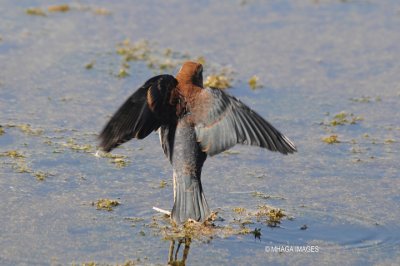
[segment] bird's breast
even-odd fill
[[[196,137],[195,129],[190,120],[190,115],[188,115],[178,121],[176,129],[174,142],[172,163],[173,163],[174,170],[186,175],[190,173],[193,174],[198,173],[201,169],[204,162],[206,158],[206,154],[202,151]]]

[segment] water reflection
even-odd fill
[[[170,244],[168,260],[168,265],[180,266],[184,266],[186,262],[189,253],[191,241],[191,238],[187,237],[183,237],[185,238],[173,239],[171,240]],[[184,247],[182,253],[181,258],[180,260],[179,252],[182,245],[184,243]],[[177,244],[177,245],[174,244],[178,243]]]

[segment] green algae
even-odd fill
[[[43,129],[33,128],[32,127],[30,124],[10,124],[6,126],[10,127],[15,127],[19,129],[22,132],[28,135],[38,136],[43,134],[44,130]]]
[[[245,213],[246,209],[241,207],[236,207],[232,209],[235,213],[240,214],[241,214]]]
[[[108,158],[110,163],[114,164],[115,165],[119,168],[122,168],[128,165],[129,163],[130,162],[126,159],[127,157],[128,156],[118,154],[108,153],[98,150],[95,155],[96,156],[106,158]]]
[[[27,9],[26,10],[26,14],[36,16],[44,16],[42,17],[46,16],[46,13],[40,8],[29,8]]]
[[[123,263],[122,264],[118,263],[113,264],[103,263],[98,263],[93,261],[91,262],[85,262],[81,264],[72,263],[72,266],[130,266],[141,265],[137,263],[141,262],[140,261],[140,259],[135,260],[137,261],[130,260],[126,261]]]
[[[97,15],[107,16],[111,15],[111,11],[110,11],[107,9],[103,7],[98,7],[93,9],[93,13]]]
[[[267,225],[271,227],[276,227],[282,222],[283,218],[287,216],[283,211],[282,209],[276,208],[266,205],[260,205],[257,210],[253,215],[257,217],[257,221],[266,222]]]
[[[159,188],[165,188],[167,186],[167,182],[165,180],[161,180],[160,183]]]
[[[204,86],[209,87],[211,87],[221,89],[226,89],[232,87],[232,79],[229,77],[224,73],[220,73],[218,74],[214,74],[207,76],[204,82]]]
[[[354,98],[350,98],[349,100],[356,103],[366,103],[377,102],[381,102],[382,100],[383,99],[379,96],[374,97],[368,96],[360,96],[362,97]]]
[[[39,172],[34,172],[33,174],[36,178],[36,179],[40,181],[44,181],[49,175],[50,177],[50,174],[46,172],[38,171]]]
[[[339,139],[337,135],[330,135],[330,136],[322,138],[322,141],[328,144],[331,144],[340,143]]]
[[[260,205],[254,210],[247,210],[242,207],[236,207],[231,210],[236,214],[232,220],[226,221],[222,218],[223,224],[216,224],[217,222],[222,220],[218,216],[218,212],[213,212],[205,222],[201,223],[190,220],[181,225],[177,226],[173,222],[171,226],[169,216],[162,215],[162,219],[155,217],[154,216],[151,224],[146,226],[154,229],[155,234],[161,234],[164,239],[173,239],[187,237],[191,239],[195,239],[201,241],[208,241],[213,238],[216,237],[224,238],[236,235],[254,235],[256,238],[261,237],[261,229],[256,228],[252,229],[248,226],[256,223],[260,223],[270,227],[278,227],[285,218],[288,220],[293,220],[281,209],[266,205]]]
[[[112,211],[114,207],[115,207],[121,204],[120,203],[119,201],[105,198],[101,199],[99,199],[95,204],[93,201],[92,205],[95,205],[98,210],[101,210]]]
[[[274,199],[285,200],[285,198],[281,196],[271,195],[269,195],[265,193],[258,191],[254,191],[250,193],[253,197],[257,197],[263,199]]]
[[[254,75],[248,80],[248,84],[252,90],[255,90],[264,87],[260,84],[259,77],[255,75]]]
[[[129,76],[130,75],[127,70],[126,67],[121,67],[117,75],[118,78],[124,78]]]
[[[49,12],[63,12],[63,13],[71,10],[70,6],[67,4],[61,4],[59,5],[54,5],[50,6],[47,8]]]
[[[14,159],[17,158],[25,158],[25,156],[20,152],[16,150],[10,150],[6,151],[0,154],[0,156],[4,156],[9,157]]]
[[[94,148],[92,145],[88,144],[80,144],[76,143],[76,141],[72,138],[71,138],[66,141],[66,142],[61,145],[65,147],[66,147],[72,150],[79,151],[89,152],[93,152]]]
[[[348,113],[343,111],[339,113],[333,116],[333,117],[327,124],[327,125],[334,126],[341,126],[345,125],[354,124],[358,123],[358,122],[363,120],[363,118],[359,116],[354,115],[353,113]]]
[[[86,64],[85,65],[84,67],[89,70],[93,68],[95,63],[95,60],[92,61]]]

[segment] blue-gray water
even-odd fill
[[[232,209],[238,207],[253,210],[263,203],[282,209],[295,220],[284,219],[279,228],[271,228],[262,223],[250,224],[249,229],[261,228],[261,240],[255,239],[253,235],[216,236],[209,242],[192,240],[186,265],[260,265],[273,264],[294,265],[325,264],[348,265],[399,265],[400,226],[399,166],[400,116],[400,5],[396,0],[342,1],[337,0],[261,1],[64,1],[72,8],[67,12],[48,12],[47,7],[54,1],[12,1],[0,0],[0,123],[4,131],[0,138],[0,265],[67,265],[93,262],[112,265],[130,260],[142,264],[167,264],[170,242],[149,225],[162,216],[152,210],[153,205],[167,210],[172,207],[172,175],[170,166],[162,153],[155,133],[141,141],[131,141],[114,152],[127,156],[128,166],[119,168],[107,158],[98,158],[93,155],[97,141],[96,136],[110,116],[131,93],[155,72],[142,61],[130,63],[129,77],[117,78],[122,58],[116,52],[117,44],[128,38],[132,41],[146,40],[158,50],[170,49],[188,54],[190,58],[204,57],[209,66],[226,67],[234,71],[233,88],[228,92],[240,98],[292,139],[298,146],[299,153],[287,156],[252,147],[236,146],[233,154],[224,154],[207,159],[203,173],[203,184],[209,205],[228,221],[236,215]],[[319,246],[318,253],[266,252],[265,246]],[[333,116],[342,111],[363,119],[353,124],[330,126]],[[92,203],[101,198],[117,199],[122,203],[111,212],[96,210]],[[253,91],[246,82],[256,74],[264,88]],[[41,8],[48,16],[27,15],[26,9]],[[328,145],[322,138],[337,134],[340,143]],[[5,153],[14,149],[26,158],[12,158]],[[269,199],[253,196],[254,190],[273,197]],[[47,175],[42,182],[34,176],[39,173]],[[99,14],[98,8],[109,11],[109,15]],[[159,187],[162,180],[168,182],[165,188]],[[84,67],[94,61],[92,70]],[[29,123],[31,130],[22,126]]]

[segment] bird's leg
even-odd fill
[[[182,243],[182,240],[179,240],[177,248],[175,254],[175,261],[179,260],[177,259],[179,250]]]
[[[172,239],[170,244],[168,258],[168,265],[185,265],[187,259],[189,254],[191,241],[191,238],[187,237],[182,238],[178,239]],[[184,249],[182,253],[181,259],[178,258],[179,254],[179,251],[182,244],[184,244]],[[176,247],[175,245],[176,240],[178,244],[177,246]],[[175,251],[175,246],[176,248],[176,250]]]
[[[169,263],[173,261],[173,254],[175,247],[175,240],[171,240],[171,241],[169,249]]]
[[[177,187],[176,182],[176,174],[174,170],[173,175],[173,191],[174,199],[173,197],[174,201],[174,205],[175,204],[176,198],[176,185]]]

